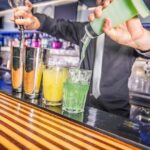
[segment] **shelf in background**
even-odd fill
[[[49,49],[51,54],[54,55],[64,56],[75,57],[79,57],[79,50],[74,50],[70,49],[72,50],[67,49],[69,50],[61,49],[50,49],[52,48]]]
[[[67,49],[69,50],[61,49],[53,49],[49,48],[51,49],[46,49],[49,50],[52,55],[66,56],[73,57],[79,57],[79,50],[74,50],[70,49],[72,50]],[[10,51],[10,47],[4,46],[5,47],[1,47],[1,51],[8,51],[9,52]]]

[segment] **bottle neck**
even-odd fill
[[[91,26],[89,22],[85,27],[85,31],[88,37],[92,39],[96,38],[98,36],[94,31]]]

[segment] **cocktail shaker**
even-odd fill
[[[41,81],[42,77],[43,63],[42,56],[43,58],[43,51],[39,48],[28,47],[25,49],[25,53],[24,58],[25,56],[24,63],[24,70],[23,87],[25,96],[30,99],[34,99],[34,98],[38,97],[38,96],[40,89]]]

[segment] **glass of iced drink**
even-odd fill
[[[43,93],[44,103],[45,105],[54,106],[58,106],[62,104],[63,92],[63,85],[66,80],[68,77],[68,68],[62,65],[64,64],[57,62],[52,62],[54,61],[50,59],[45,65],[45,67],[43,71]]]
[[[79,113],[84,112],[84,109],[87,95],[89,88],[91,77],[92,71],[90,70],[82,70],[75,68],[71,68],[69,71],[69,76],[68,80],[64,83],[63,98],[63,108],[62,106],[63,111],[66,111],[70,113]]]

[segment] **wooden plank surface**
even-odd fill
[[[111,137],[108,136],[79,124],[41,109],[11,97],[0,92],[0,150],[4,150],[8,149],[13,150],[49,150],[47,149],[56,150],[138,150],[138,148]]]

